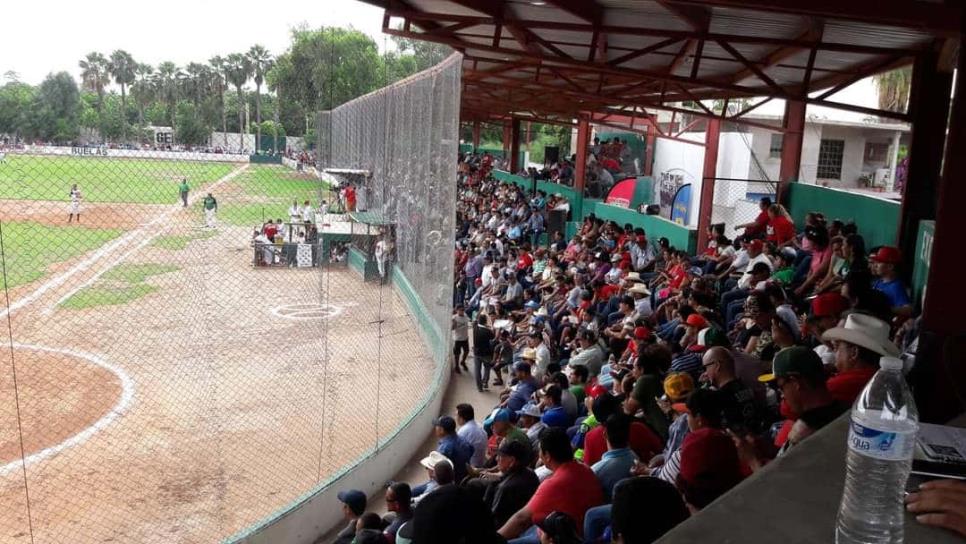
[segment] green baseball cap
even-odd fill
[[[774,380],[778,377],[785,377],[792,374],[807,376],[820,376],[824,374],[823,364],[819,356],[811,349],[799,346],[792,346],[784,349],[777,353],[773,360],[773,372],[759,376],[759,382],[769,382]]]

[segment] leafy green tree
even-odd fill
[[[210,130],[203,121],[203,117],[199,112],[197,106],[193,103],[186,100],[181,100],[177,106],[177,126],[175,136],[176,141],[183,144],[192,145],[202,145],[206,143],[210,134]]]
[[[0,88],[0,134],[6,134],[13,135],[14,139],[18,139],[32,134],[32,118],[31,113],[36,94],[35,88],[27,84],[19,82],[15,79],[7,78],[11,80]]]
[[[296,101],[306,113],[329,109],[376,89],[384,79],[383,66],[375,42],[361,31],[334,27],[324,27],[318,30],[298,29],[293,31],[291,48],[278,58],[279,69],[276,75],[276,84],[280,85],[284,93],[282,100]]]
[[[36,114],[34,129],[35,135],[41,138],[57,142],[68,142],[76,138],[78,134],[78,118],[80,107],[80,93],[77,85],[73,78],[66,72],[61,72],[48,75],[38,88],[34,106]]]
[[[132,55],[126,51],[119,49],[113,52],[110,57],[107,68],[115,83],[119,84],[121,91],[122,132],[121,137],[126,140],[127,127],[127,118],[126,114],[127,110],[127,87],[135,82],[138,64],[134,59]]]
[[[261,117],[262,113],[261,106],[261,87],[264,82],[266,73],[272,68],[274,61],[268,50],[263,46],[256,44],[251,47],[247,54],[251,69],[251,74],[256,86],[256,92],[255,96],[256,104],[256,153],[261,143],[261,127],[262,121]]]
[[[405,77],[414,73],[424,70],[437,64],[454,52],[448,45],[397,36],[390,37],[395,45],[398,52],[397,57],[412,62],[414,70],[402,76]],[[398,79],[392,79],[390,82],[396,81]]]
[[[240,53],[233,53],[227,56],[225,71],[227,81],[236,88],[239,105],[238,109],[239,129],[239,151],[244,149],[243,109],[244,99],[242,88],[251,76],[251,65],[247,56]]]
[[[909,101],[912,77],[912,66],[906,67],[875,75],[873,79],[878,95],[878,107],[883,110],[899,112],[905,112]]]

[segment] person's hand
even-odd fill
[[[655,397],[655,400],[659,408],[665,415],[669,415],[672,411],[672,403],[668,400],[661,397]]]
[[[644,464],[639,461],[635,460],[630,470],[630,474],[636,476],[648,476],[650,473],[650,469],[648,465]]]
[[[946,479],[927,482],[922,484],[917,492],[911,493],[905,499],[907,510],[916,515],[916,519],[919,523],[948,529],[966,538],[966,481]]]

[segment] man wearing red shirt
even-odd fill
[[[663,446],[659,437],[643,423],[635,421],[630,424],[629,447],[638,457],[641,461],[646,463],[652,457],[663,450]],[[583,461],[588,467],[600,461],[607,448],[603,425],[598,425],[585,435]]]
[[[768,211],[769,221],[767,228],[767,241],[774,243],[779,246],[787,245],[793,241],[795,237],[795,227],[793,223],[786,218],[777,204],[771,206]]]
[[[845,404],[852,404],[878,369],[880,357],[885,356],[897,357],[900,351],[889,339],[890,324],[871,316],[860,314],[850,314],[843,327],[837,327],[827,330],[822,336],[823,341],[833,341],[834,347],[836,374],[827,380],[826,386],[833,398]]]
[[[518,271],[526,270],[530,268],[533,264],[533,259],[529,252],[529,248],[525,245],[521,250],[517,262],[517,267]]]
[[[527,504],[510,518],[497,532],[507,540],[520,537],[531,538],[538,542],[536,524],[543,521],[553,511],[565,513],[575,521],[578,532],[582,533],[584,516],[588,509],[603,503],[604,499],[602,486],[590,467],[574,461],[570,441],[563,429],[552,428],[544,432],[540,439],[540,458],[544,465],[552,471],[552,475],[540,484],[536,492]]]
[[[737,225],[734,229],[744,229],[744,238],[749,239],[760,238],[766,234],[766,231],[770,218],[767,210],[772,206],[771,198],[765,197],[760,200],[760,212],[753,222]]]

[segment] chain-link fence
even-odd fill
[[[310,170],[300,172],[281,165],[250,164],[245,156],[19,144],[0,153],[0,314],[2,321],[0,365],[0,543],[213,542],[227,539],[285,509],[385,443],[422,406],[443,375],[437,354],[444,350],[450,296],[459,64],[453,60],[429,73],[345,106],[367,120],[385,112],[379,141],[393,144],[352,154],[341,146],[332,159],[345,155],[354,163],[371,154],[381,167],[373,177],[383,218],[395,224],[396,241],[386,240],[383,263],[355,262],[339,217],[323,212],[338,192]]]
[[[725,224],[725,236],[732,240],[737,236],[743,233],[743,229],[736,229],[737,226],[754,222],[761,211],[759,205],[762,198],[767,197],[774,202],[776,197],[777,182],[748,179],[724,178],[705,178],[702,183],[712,183],[714,188],[713,195],[713,207],[711,224]]]

